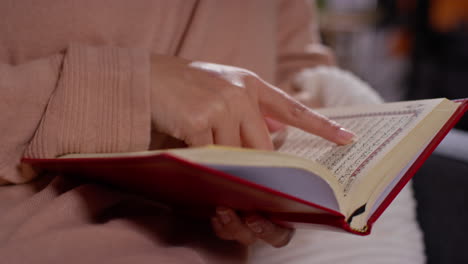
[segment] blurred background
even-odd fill
[[[367,82],[383,96],[386,101],[392,101],[444,97],[451,99],[468,98],[468,0],[316,0],[319,9],[322,40],[335,51],[340,66],[354,73]],[[428,263],[468,263],[468,118],[466,115],[457,126],[458,130],[451,132],[420,170],[414,178],[413,184],[418,205],[418,220],[424,233]]]
[[[388,101],[444,97],[451,99],[464,98],[468,97],[468,1],[464,0],[317,0],[320,12],[320,22],[323,41],[334,49],[337,55],[340,66],[353,72],[369,83]],[[468,130],[468,123],[464,121],[459,127]]]

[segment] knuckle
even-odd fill
[[[246,82],[248,85],[249,90],[255,94],[257,94],[262,88],[266,88],[269,89],[270,87],[265,86],[264,82],[263,81],[258,75],[254,74],[248,74],[250,75],[246,75]]]
[[[218,94],[202,102],[198,102],[198,105],[187,112],[183,119],[187,130],[191,133],[196,133],[204,131],[209,129],[218,121],[226,115],[228,107],[226,100]]]
[[[224,99],[228,99],[240,97],[244,96],[246,91],[245,91],[246,89],[244,87],[235,85],[230,85],[224,89],[223,90],[223,95]]]
[[[261,80],[260,76],[256,74],[256,73],[246,69],[242,69],[242,73],[244,77],[247,81],[252,82],[254,84],[260,84]]]
[[[288,111],[291,117],[295,119],[299,119],[304,117],[304,113],[305,114],[310,111],[308,108],[299,102],[295,100],[289,100],[288,109]]]
[[[209,103],[206,108],[206,114],[207,119],[212,120],[217,120],[221,117],[225,115],[226,115],[228,107],[228,101],[222,96],[224,95],[220,95],[219,97]]]
[[[187,129],[188,134],[195,134],[206,130],[209,129],[210,123],[210,118],[205,114],[194,114],[196,115],[191,115],[191,117],[186,119],[186,123]]]
[[[223,90],[221,94],[224,104],[224,108],[221,110],[225,111],[230,110],[230,111],[234,111],[240,107],[242,105],[249,101],[249,96],[245,87],[240,87],[233,85],[233,86]]]
[[[262,237],[270,237],[275,235],[276,231],[276,227],[273,223],[269,222],[265,221],[267,220],[263,220],[259,222],[262,229],[262,233],[261,234]]]

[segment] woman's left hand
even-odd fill
[[[234,240],[247,246],[252,244],[260,239],[275,247],[282,247],[287,245],[293,236],[294,232],[294,229],[289,228],[277,225],[259,215],[255,214],[249,215],[241,218],[231,209],[223,207],[218,207],[216,210],[216,214],[211,220],[214,231],[219,238],[226,240]]]

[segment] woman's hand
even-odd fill
[[[153,60],[153,87],[151,96],[152,114],[152,122],[155,129],[181,140],[190,146],[200,146],[210,144],[214,144],[272,150],[273,146],[267,128],[265,117],[275,120],[285,124],[294,126],[339,144],[346,144],[352,141],[354,134],[341,127],[336,123],[314,112],[277,88],[267,83],[251,72],[244,69],[216,64],[200,62],[193,62],[178,58],[160,55],[154,55]]]
[[[189,146],[198,146],[214,144],[272,150],[273,146],[268,130],[282,129],[281,123],[294,126],[339,144],[347,144],[353,140],[354,134],[306,107],[282,91],[264,81],[252,72],[239,68],[203,62],[193,62],[174,57],[154,55],[153,60],[153,87],[151,96],[152,114],[152,122],[154,129],[183,141]],[[243,244],[248,245],[260,239],[276,247],[286,246],[292,236],[294,230],[279,226],[258,215],[251,215],[241,218],[229,208],[218,208],[216,216],[212,218],[212,225],[217,235],[222,239],[235,240]]]
[[[247,246],[252,244],[260,239],[275,247],[282,247],[288,244],[294,233],[293,229],[288,228],[277,225],[258,215],[249,215],[241,219],[233,210],[219,206],[216,211],[216,216],[211,218],[213,229],[218,237],[225,240],[234,240]]]

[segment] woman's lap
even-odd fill
[[[76,180],[71,180],[58,177],[43,177],[28,184],[0,187],[0,258],[9,263],[61,263],[66,259],[68,263],[127,263],[131,262],[198,263],[243,263],[246,256],[245,249],[234,243],[221,241],[212,234],[209,224],[175,215],[161,205],[97,185]],[[414,202],[411,189],[406,187],[376,224],[371,235],[366,238],[342,233],[314,230],[298,230],[291,244],[281,250],[258,244],[251,248],[250,263],[304,263],[360,263],[372,261],[372,263],[424,263],[422,235],[415,219]]]
[[[212,233],[208,224],[174,215],[167,209],[157,204],[94,184],[58,177],[43,177],[28,184],[7,186],[0,187],[0,258],[4,263],[63,263],[66,259],[67,263],[146,263],[242,263],[246,256],[245,248],[230,242],[219,241]]]

